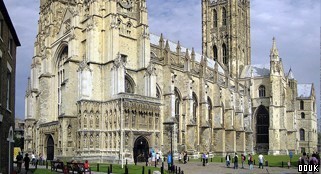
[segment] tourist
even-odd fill
[[[187,157],[188,159],[187,152],[186,150],[184,153],[184,158],[183,156],[184,160],[184,164],[188,163],[187,162]]]
[[[152,150],[151,156],[152,154],[151,158],[152,164],[150,165],[155,165],[156,163],[156,154],[154,150]]]
[[[24,159],[23,159],[26,173],[27,174],[29,169],[30,158],[28,157],[28,153],[26,153]]]
[[[23,161],[23,157],[20,152],[19,152],[17,156],[16,155],[17,166],[17,170],[19,174],[21,172],[21,168]]]
[[[242,169],[244,169],[245,155],[243,154],[241,154],[242,165]]]
[[[306,152],[303,152],[303,156],[300,157],[300,163],[301,165],[305,165],[309,164],[309,162]]]
[[[235,153],[234,160],[234,169],[238,169],[238,157],[237,153]]]
[[[84,166],[84,170],[85,172],[90,170],[90,166],[88,160],[85,160]]]
[[[202,158],[203,166],[205,166],[206,158],[206,156],[205,151],[202,155]]]
[[[227,152],[226,159],[226,166],[229,167],[230,165],[230,160],[231,158],[229,154]]]
[[[171,163],[172,165],[172,157],[170,152],[169,152],[167,157],[168,169],[169,170],[173,169],[172,168]]]
[[[264,158],[262,154],[260,153],[259,157],[258,155],[259,163],[259,169],[261,166],[263,170],[263,164]]]
[[[158,152],[157,151],[156,156],[157,166],[160,160],[160,156]]]
[[[249,165],[249,169],[252,170],[253,168],[253,159],[251,154],[249,154],[248,161]]]
[[[31,164],[35,166],[36,158],[34,154],[35,153],[32,153],[31,158]]]

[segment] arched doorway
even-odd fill
[[[133,148],[134,157],[134,161],[137,162],[145,162],[148,157],[149,151],[149,145],[147,139],[142,136],[141,136],[137,138],[134,144],[134,150]]]
[[[47,142],[47,160],[53,160],[54,158],[54,141],[51,135],[49,135]]]
[[[262,105],[258,107],[256,115],[256,147],[257,153],[262,153],[267,154],[269,149],[269,113],[265,106]]]

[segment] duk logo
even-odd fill
[[[319,165],[299,165],[298,168],[298,172],[319,172]]]

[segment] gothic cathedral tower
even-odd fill
[[[231,77],[238,78],[244,66],[251,63],[250,29],[250,0],[202,0],[202,42],[203,54],[216,60],[222,65],[223,65],[229,73]]]

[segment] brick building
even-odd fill
[[[3,1],[0,1],[0,64],[0,173],[8,173],[8,162],[9,158],[8,156],[9,148],[9,144],[7,140],[9,133],[10,127],[12,131],[14,129],[15,115],[15,86],[16,64],[16,47],[21,45],[20,43],[13,25],[7,10]],[[11,161],[13,156],[11,156]],[[13,135],[13,132],[10,133]]]

